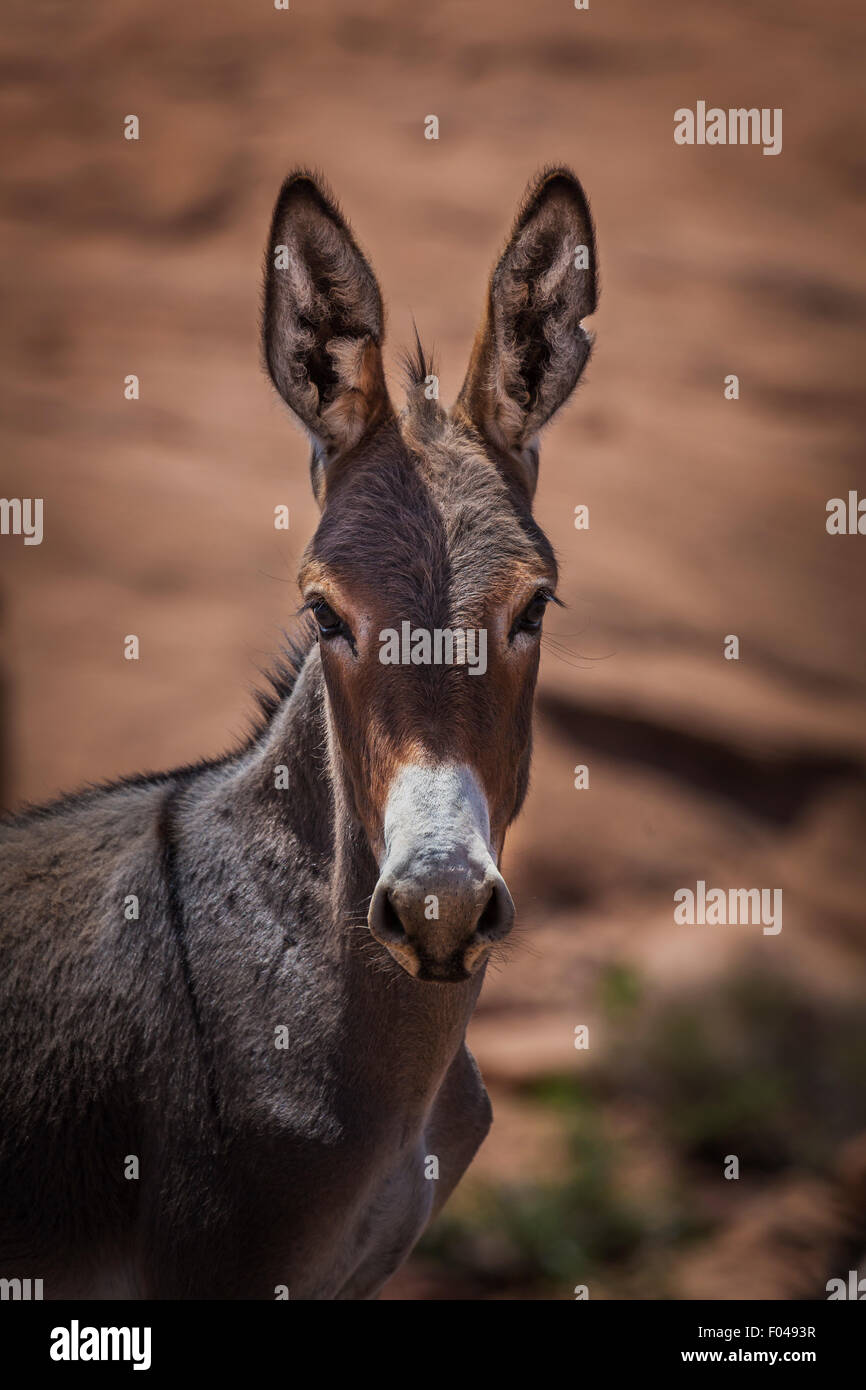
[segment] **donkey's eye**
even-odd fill
[[[532,632],[540,631],[545,611],[552,597],[548,591],[542,590],[537,593],[515,621],[510,635],[512,639],[519,631]]]
[[[346,635],[348,631],[344,622],[322,598],[313,602],[311,608],[320,632],[323,637],[330,638],[339,635]]]

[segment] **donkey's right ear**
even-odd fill
[[[382,299],[376,278],[332,199],[314,176],[302,171],[285,180],[274,210],[267,254],[264,305],[263,340],[268,370],[277,390],[313,436],[316,454],[326,473],[329,464],[355,446],[369,428],[391,413],[384,375],[381,347],[384,328]],[[314,482],[321,482],[322,469],[314,467]]]

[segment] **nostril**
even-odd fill
[[[494,941],[506,935],[514,921],[514,905],[504,881],[500,880],[492,884],[489,897],[476,925],[476,935],[488,940]]]
[[[389,887],[380,882],[375,889],[368,916],[368,924],[373,934],[382,941],[389,941],[393,943],[406,940],[406,933],[397,911],[391,899]]]
[[[405,937],[405,930],[389,894],[385,893],[382,914],[382,926],[384,933],[396,940]]]
[[[490,895],[475,928],[479,935],[488,936],[495,932],[498,922],[498,906],[495,888],[491,887]]]

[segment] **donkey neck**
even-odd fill
[[[350,802],[329,726],[328,702],[318,649],[313,647],[290,694],[277,709],[240,770],[235,788],[245,811],[273,837],[287,836],[299,871],[296,883],[287,872],[285,904],[299,935],[317,951],[317,990],[323,977],[340,1014],[340,1049],[360,1083],[395,1103],[423,1110],[432,1100],[461,1045],[483,980],[483,970],[463,983],[444,985],[416,981],[406,974],[371,935],[364,920],[379,870]],[[318,888],[314,896],[299,886],[302,874],[314,876]],[[277,767],[285,786],[275,790]]]

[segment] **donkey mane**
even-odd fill
[[[414,347],[405,349],[401,356],[401,361],[404,371],[404,377],[407,390],[411,395],[418,386],[424,386],[427,376],[434,373],[434,356],[432,352],[428,355],[421,341],[417,326],[413,323],[415,342]]]
[[[316,644],[315,624],[308,618],[296,634],[283,633],[283,643],[269,666],[258,671],[265,684],[265,688],[255,688],[252,693],[258,712],[258,717],[254,717],[246,740],[230,757],[245,751],[257,742],[266,731],[283,702],[291,695],[310,652]]]

